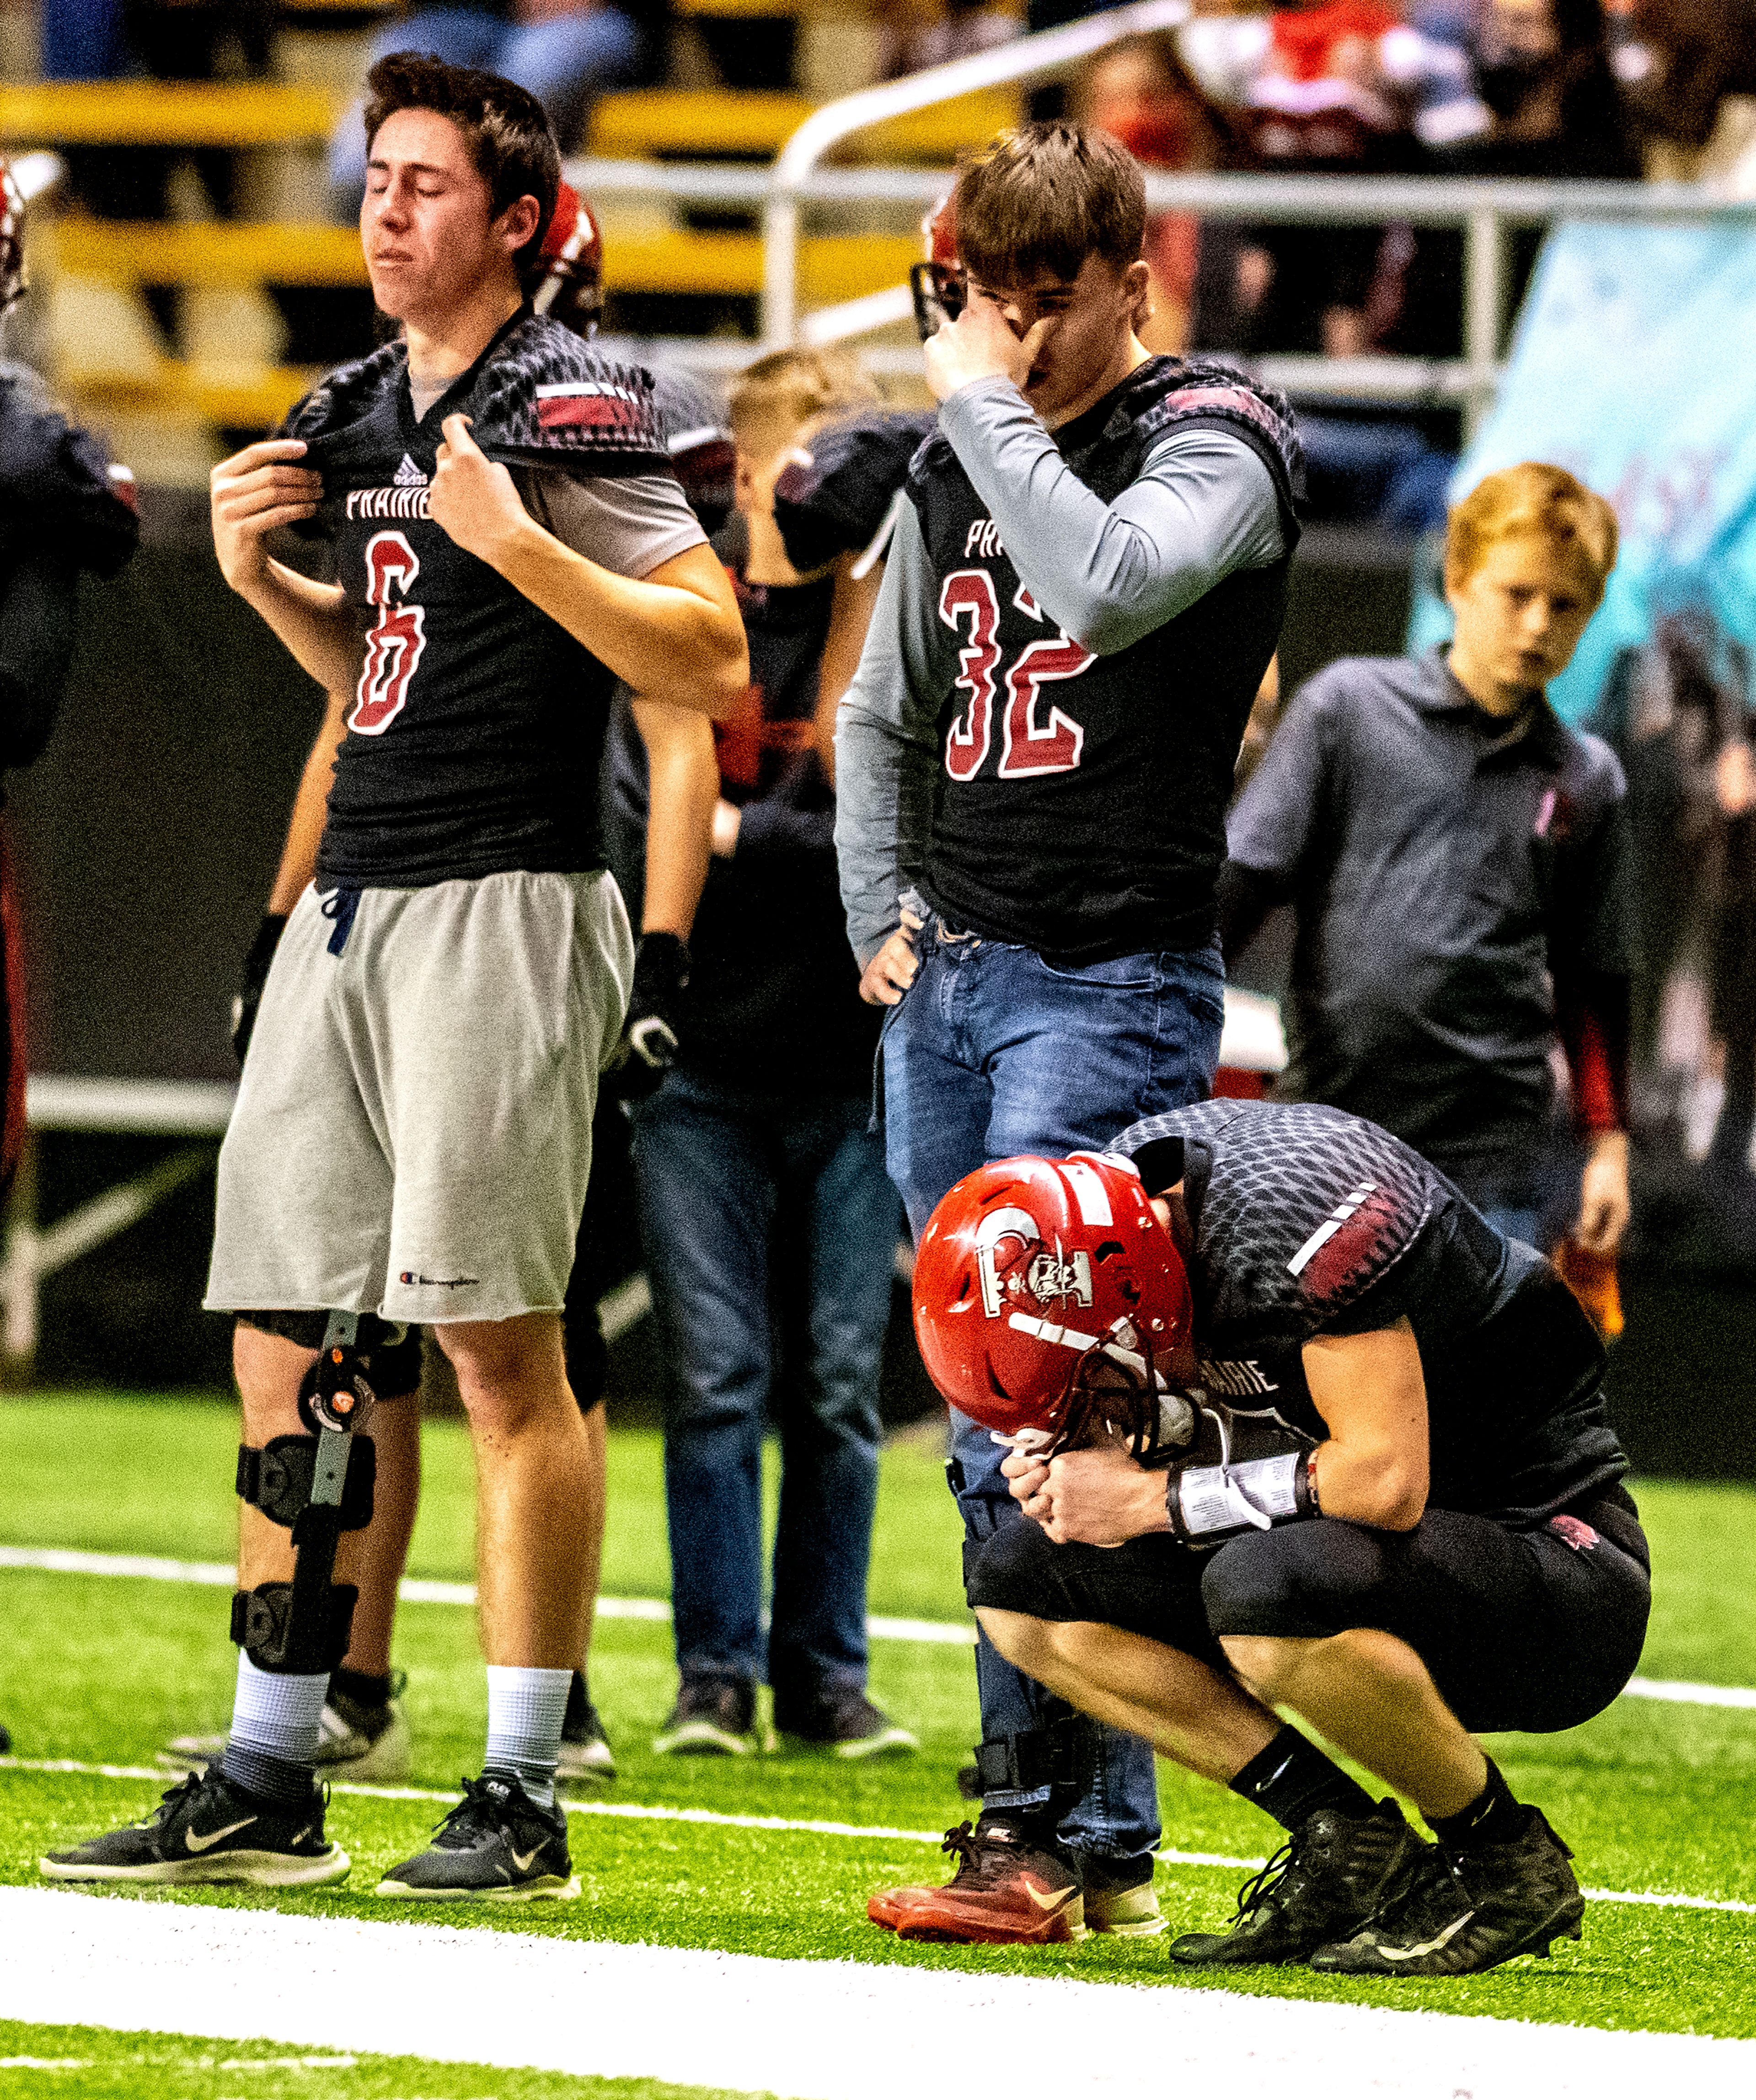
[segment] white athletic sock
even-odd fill
[[[554,1804],[554,1783],[572,1672],[569,1670],[488,1665],[487,1670],[489,1714],[485,1770],[500,1776],[517,1777],[532,1797],[545,1807]]]
[[[224,1765],[225,1775],[250,1791],[271,1799],[299,1801],[309,1795],[320,1740],[320,1718],[329,1686],[329,1674],[291,1674],[262,1671],[240,1652],[233,1716]]]

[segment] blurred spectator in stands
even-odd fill
[[[152,77],[173,79],[205,79],[218,72],[260,73],[267,66],[276,0],[41,0],[41,64],[43,78],[55,81],[104,80],[142,71]]]
[[[1249,165],[1230,117],[1209,99],[1185,64],[1172,36],[1148,35],[1127,38],[1095,55],[1074,86],[1071,115],[1111,134],[1149,169],[1208,172]],[[1254,251],[1249,236],[1229,221],[1203,222],[1192,213],[1155,213],[1148,220],[1145,258],[1150,273],[1151,315],[1136,331],[1150,351],[1177,355],[1213,334],[1236,334],[1235,310],[1257,302],[1264,258]]]
[[[1645,173],[1654,180],[1706,181],[1732,196],[1756,196],[1756,0],[1630,0],[1626,9],[1630,39],[1617,51],[1617,65],[1645,145]]]
[[[642,35],[627,11],[598,0],[424,0],[399,16],[372,41],[368,65],[391,51],[411,49],[435,54],[451,64],[482,68],[512,80],[538,95],[549,115],[564,151],[576,145],[593,95],[633,77],[643,56]],[[339,218],[356,216],[365,185],[365,141],[358,105],[342,120],[330,144],[329,170],[333,207]]]
[[[992,0],[906,0],[882,7],[878,78],[891,80],[992,49],[1021,35],[1025,26],[1015,7],[994,4]]]
[[[124,0],[42,0],[40,34],[41,68],[44,79],[52,81],[95,81],[117,77],[127,70],[128,57],[124,28]]]
[[[259,76],[268,69],[276,0],[43,0],[40,19],[42,75],[48,80],[96,81],[143,74],[158,79],[185,80]],[[99,216],[130,219],[180,215],[171,205],[170,184],[178,170],[192,166],[214,208],[223,213],[231,208],[237,180],[238,156],[231,149],[208,148],[190,152],[139,145],[79,148],[69,152],[67,198]]]
[[[1470,42],[1477,87],[1490,120],[1482,134],[1451,147],[1445,157],[1447,172],[1485,176],[1610,179],[1638,177],[1641,169],[1612,64],[1606,16],[1600,0],[1487,0]]]

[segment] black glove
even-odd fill
[[[1203,1398],[1195,1414],[1192,1440],[1168,1471],[1165,1500],[1173,1532],[1184,1542],[1207,1548],[1243,1533],[1320,1515],[1310,1458],[1317,1441],[1271,1411],[1240,1411]]]
[[[668,932],[651,932],[642,935],[637,954],[632,993],[623,1039],[628,1062],[660,1075],[675,1064],[685,1021],[690,964],[687,946],[680,938]]]
[[[245,961],[240,986],[232,1004],[230,1032],[231,1042],[241,1067],[252,1036],[267,975],[288,919],[286,914],[265,913]]]

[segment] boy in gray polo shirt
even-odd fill
[[[1457,620],[1453,645],[1418,658],[1347,660],[1330,666],[1295,695],[1263,762],[1233,812],[1221,894],[1221,939],[1232,964],[1276,904],[1291,900],[1298,920],[1289,1016],[1293,1058],[1286,1091],[1340,1107],[1386,1127],[1438,1165],[1502,1231],[1529,1241],[1538,1230],[1553,1045],[1559,1035],[1573,1075],[1575,1116],[1587,1154],[1574,1240],[1590,1252],[1613,1255],[1627,1221],[1626,1065],[1633,929],[1625,784],[1618,761],[1604,743],[1560,721],[1543,690],[1564,669],[1599,602],[1617,554],[1617,523],[1608,504],[1558,468],[1529,463],[1489,477],[1451,513],[1445,589]]]

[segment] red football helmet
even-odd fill
[[[563,179],[559,187],[555,209],[539,253],[543,271],[532,296],[535,310],[560,321],[588,339],[596,330],[602,304],[603,249],[601,229],[589,205]]]
[[[24,254],[24,201],[7,161],[0,158],[0,315],[19,299],[27,288]]]
[[[1004,1436],[1038,1431],[1055,1450],[1079,1444],[1104,1421],[1127,1432],[1138,1456],[1156,1448],[1170,1387],[1159,1367],[1191,1333],[1193,1304],[1185,1264],[1132,1168],[1107,1156],[1083,1154],[1061,1161],[1026,1156],[987,1164],[960,1181],[937,1207],[918,1245],[913,1281],[914,1324],[924,1362],[942,1394],[972,1418]]]
[[[910,278],[918,333],[924,342],[942,325],[961,312],[965,299],[964,276],[957,251],[955,195],[948,192],[923,218],[921,228],[926,259],[911,267]]]

